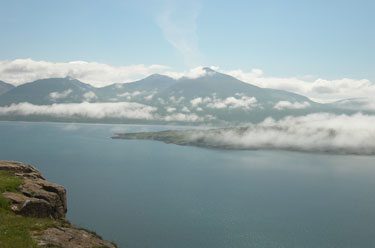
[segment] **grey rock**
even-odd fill
[[[81,229],[65,228],[49,228],[33,236],[39,246],[67,248],[75,247],[76,248],[87,248],[98,247],[115,248],[115,246],[111,243],[103,240],[99,237],[93,234]]]
[[[20,186],[19,193],[14,193],[6,192],[2,195],[11,202],[11,209],[17,214],[32,217],[47,217],[55,219],[59,219],[64,218],[67,211],[66,190],[65,188],[59,185],[46,181],[39,171],[31,166],[20,162],[4,161],[0,161],[0,170],[4,170],[14,172],[16,176],[24,180],[24,184]]]

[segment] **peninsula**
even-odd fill
[[[169,144],[231,150],[282,150],[321,153],[364,155],[375,155],[375,145],[371,135],[353,135],[353,129],[348,125],[344,125],[337,127],[323,121],[317,126],[314,121],[309,122],[308,118],[324,118],[325,116],[312,115],[301,118],[290,117],[279,121],[275,121],[270,119],[258,124],[249,124],[248,126],[221,128],[201,129],[179,130],[168,130],[156,132],[120,133],[112,137],[112,139],[141,140],[147,140],[160,141]],[[352,117],[342,116],[338,120],[349,122]],[[357,115],[358,118],[370,118],[366,116]]]

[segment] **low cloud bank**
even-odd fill
[[[288,109],[304,109],[310,106],[310,103],[305,101],[306,102],[294,102],[284,101],[280,101],[276,104],[275,104],[274,108],[279,110]]]
[[[225,98],[224,100],[214,98],[212,101],[207,104],[207,108],[221,109],[225,108],[234,109],[240,108],[248,110],[252,108],[253,107],[257,106],[257,101],[255,97],[253,97],[241,96],[240,98],[232,97]]]
[[[67,103],[47,105],[35,105],[24,101],[23,103],[13,104],[9,106],[0,107],[0,116],[46,116],[64,118],[70,118],[75,117],[97,119],[113,118],[120,119],[132,119],[156,121],[195,122],[202,122],[215,119],[212,115],[199,116],[195,114],[185,113],[178,113],[175,108],[166,111],[170,114],[164,115],[157,114],[157,108],[151,106],[133,102],[118,102],[92,103],[88,102],[76,103]]]
[[[315,101],[323,103],[349,98],[358,97],[372,97],[375,93],[375,84],[367,79],[356,79],[344,78],[332,80],[329,80],[321,78],[311,80],[303,78],[291,77],[266,77],[261,69],[252,69],[249,71],[244,71],[240,69],[236,70],[218,70],[221,72],[230,75],[250,84],[253,84],[265,88],[271,88],[284,90],[300,94],[306,96]]]
[[[18,85],[44,78],[63,77],[69,76],[90,84],[96,87],[100,87],[116,83],[122,83],[134,81],[148,76],[154,73],[161,73],[170,67],[159,65],[151,65],[147,66],[142,64],[126,66],[112,66],[105,64],[93,62],[80,61],[76,61],[56,63],[47,61],[35,61],[31,59],[17,59],[15,60],[6,60],[0,61],[0,79],[6,82]]]
[[[345,109],[365,111],[375,111],[375,99],[373,98],[356,98],[352,99],[349,99],[337,102],[336,105],[341,108]]]
[[[207,108],[218,109],[222,109],[226,108],[233,109],[240,109],[249,110],[257,106],[258,106],[257,99],[254,97],[250,97],[242,95],[238,93],[233,97],[228,97],[224,99],[216,98],[216,96],[211,97],[213,98],[207,97],[203,98],[201,97],[195,98],[190,101],[191,106],[194,108],[200,108],[204,106],[205,104]]]
[[[202,122],[206,119],[195,114],[188,114],[178,113],[176,114],[168,115],[163,118],[166,121],[171,121],[188,122]]]
[[[150,120],[154,118],[153,114],[157,109],[153,107],[141,104],[128,102],[110,103],[90,103],[86,102],[80,103],[56,104],[48,105],[34,105],[26,102],[24,103],[14,104],[4,107],[0,107],[0,115],[20,115],[24,116],[33,115],[38,115],[58,117],[79,117],[99,119],[108,118],[117,118],[140,119]]]
[[[197,131],[187,137],[191,145],[197,143],[212,147],[236,149],[277,149],[301,151],[316,152],[325,152],[341,154],[352,154],[375,155],[375,116],[364,115],[359,113],[351,116],[345,115],[337,115],[325,113],[320,113],[297,117],[287,117],[278,121],[269,118],[259,124],[241,128],[220,129],[207,131]]]

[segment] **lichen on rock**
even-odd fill
[[[48,247],[53,246],[64,248],[72,248],[70,247],[84,248],[101,247],[112,248],[116,247],[113,244],[103,240],[97,236],[85,230],[70,228],[49,228],[33,236],[39,246],[44,246]]]
[[[23,163],[10,161],[0,161],[0,170],[5,170],[14,172],[15,177],[16,176],[24,180],[24,184],[20,186],[19,193],[3,192],[3,197],[11,201],[11,210],[17,214],[30,217],[47,218],[60,219],[64,218],[67,211],[66,190],[65,188],[59,185],[46,181],[39,171],[31,166]]]
[[[6,171],[21,179],[23,183],[20,185],[16,191],[0,193],[10,204],[10,209],[13,213],[27,217],[40,218],[48,218],[59,224],[54,226],[35,231],[30,230],[29,232],[37,247],[48,247],[71,248],[69,247],[85,248],[100,247],[115,248],[115,245],[102,239],[94,233],[88,231],[83,229],[73,227],[65,218],[67,210],[66,189],[59,185],[47,181],[38,170],[31,166],[23,163],[10,161],[0,161],[0,171]]]

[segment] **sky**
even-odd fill
[[[94,2],[86,0],[75,1],[27,0],[0,0],[0,79],[16,85],[41,77],[60,75],[68,72],[97,86],[101,86],[111,83],[135,80],[156,72],[183,73],[200,66],[213,66],[217,69],[235,76],[249,83],[289,90],[323,101],[335,100],[348,97],[366,96],[367,88],[373,89],[375,78],[375,1],[355,0],[322,0],[308,1],[303,0],[227,1],[193,0],[189,1],[168,0],[109,1],[99,0]],[[346,93],[339,95],[340,89],[331,96],[320,96],[300,89],[323,80],[330,89],[337,87],[346,87]],[[75,68],[78,63],[83,72]],[[349,94],[359,89],[360,93]],[[94,80],[94,76],[102,79]],[[109,68],[105,73],[103,68]]]

